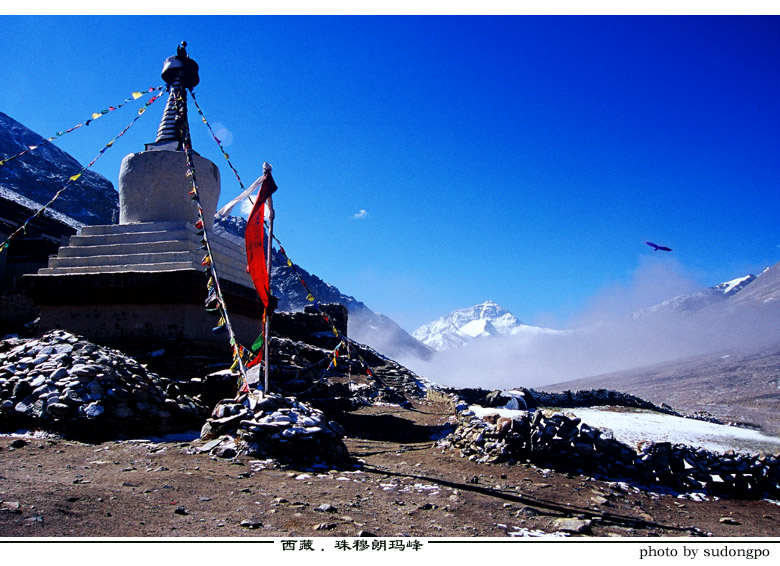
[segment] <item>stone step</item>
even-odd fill
[[[117,225],[85,226],[78,235],[71,237],[68,245],[60,248],[57,256],[51,258],[46,273],[95,273],[119,271],[159,271],[188,268],[203,271],[201,264],[205,251],[200,249],[202,236],[198,234],[193,223],[174,222],[151,222]],[[252,280],[246,271],[246,255],[244,247],[217,234],[207,234],[210,247],[214,255],[215,268],[219,277],[253,288]]]
[[[242,269],[245,269],[247,264],[247,260],[245,247],[236,245],[232,242],[215,234],[211,234],[208,239],[210,247],[214,253],[229,257],[242,266]]]
[[[85,247],[128,244],[157,243],[163,241],[187,241],[195,244],[195,249],[200,248],[202,238],[195,230],[193,224],[183,228],[180,224],[168,223],[179,228],[170,231],[160,230],[135,231],[127,232],[123,231],[125,226],[138,227],[158,227],[167,223],[142,223],[137,225],[111,225],[111,231],[103,230],[98,234],[81,234],[71,237],[68,247]],[[246,264],[246,248],[216,234],[210,233],[207,237],[212,250],[216,254],[221,254],[230,258],[245,268]],[[91,251],[82,254],[68,251],[69,255],[84,255],[95,252]],[[130,251],[120,253],[134,253]],[[96,228],[94,225],[87,228]]]
[[[199,271],[205,271],[204,267],[187,261],[183,262],[163,262],[142,264],[88,265],[69,265],[43,268],[37,272],[42,275],[85,274],[91,274],[115,272],[155,272],[172,271],[186,269],[195,269]],[[223,265],[217,265],[217,274],[220,280],[228,280],[242,285],[254,290],[254,286],[248,274],[234,269],[227,268]]]
[[[96,255],[55,257],[50,258],[47,270],[40,273],[95,273],[119,271],[164,271],[170,269],[180,269],[187,268],[201,271],[205,269],[201,264],[203,256],[203,251],[191,252],[179,252],[152,253],[134,254]],[[246,271],[245,264],[236,262],[214,251],[215,269],[219,278],[229,280],[253,288],[251,278]]]
[[[123,233],[180,230],[184,229],[195,224],[191,224],[179,221],[162,221],[160,222],[143,222],[127,224],[94,225],[84,226],[79,233],[81,235],[101,235]]]
[[[199,266],[202,258],[193,252],[186,251],[111,255],[97,255],[93,256],[87,255],[63,257],[54,256],[49,259],[49,267],[86,267],[120,265],[130,266],[146,264],[187,262]]]
[[[87,273],[128,272],[154,272],[167,271],[188,270],[193,269],[193,265],[189,262],[170,262],[168,263],[142,264],[128,265],[113,265],[96,267],[92,266],[47,267],[39,270],[37,274],[42,275],[81,274]]]
[[[199,239],[194,230],[188,230],[184,228],[166,231],[160,230],[137,232],[122,232],[99,234],[80,234],[70,237],[69,246],[85,246],[108,245],[124,243],[142,243],[163,241],[190,240],[199,242]]]
[[[128,242],[124,241],[111,244],[100,244],[94,245],[74,244],[72,238],[69,245],[60,247],[56,257],[73,257],[120,256],[172,252],[197,252],[200,243],[185,239],[147,242]]]

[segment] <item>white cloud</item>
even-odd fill
[[[353,214],[351,218],[359,220],[368,218],[369,214],[367,210],[363,209],[360,209],[357,213]]]
[[[248,219],[252,211],[255,201],[256,195],[252,195],[251,199],[247,198],[241,201],[240,205],[240,216]],[[267,205],[264,210],[264,219],[267,221],[270,215],[270,209]]]
[[[505,388],[518,386],[535,387],[624,370],[727,349],[748,351],[776,343],[780,338],[776,321],[780,313],[780,305],[765,304],[725,305],[718,304],[692,312],[671,308],[648,311],[637,317],[630,316],[633,311],[702,288],[678,263],[652,261],[642,262],[629,281],[609,286],[593,297],[585,311],[573,321],[566,333],[526,333],[515,336],[481,340],[466,347],[435,354],[428,362],[400,359],[412,370],[438,383],[459,387]]]
[[[252,210],[253,206],[253,201],[247,198],[240,202],[240,215],[244,217],[244,218],[248,218]]]
[[[218,122],[213,125],[213,130],[214,134],[220,142],[223,147],[227,147],[231,145],[233,140],[233,134],[221,123]]]

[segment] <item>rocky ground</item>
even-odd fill
[[[354,463],[341,469],[298,469],[240,455],[232,459],[217,458],[197,449],[204,441],[113,441],[91,444],[50,436],[28,437],[0,435],[0,537],[354,537],[358,536],[415,537],[595,536],[600,537],[765,537],[780,532],[780,503],[771,501],[704,498],[647,491],[629,484],[552,471],[527,464],[478,464],[438,446],[435,440],[452,430],[453,416],[450,404],[418,399],[405,408],[395,405],[364,406],[341,414],[337,419],[347,432],[345,442]]]

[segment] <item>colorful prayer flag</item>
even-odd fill
[[[272,177],[270,169],[262,178],[256,201],[250,214],[245,231],[245,242],[249,272],[262,303],[267,308],[269,304],[270,289],[269,276],[267,271],[265,251],[264,216],[265,201],[276,191],[277,187]]]

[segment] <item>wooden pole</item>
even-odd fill
[[[270,331],[270,320],[272,315],[272,311],[267,311],[266,316],[264,332],[264,391],[267,395],[269,388],[270,360],[269,355]],[[273,230],[275,214],[271,195],[266,200],[269,212],[269,228],[267,248],[266,263],[269,285],[269,295],[270,297],[271,279],[272,247]]]

